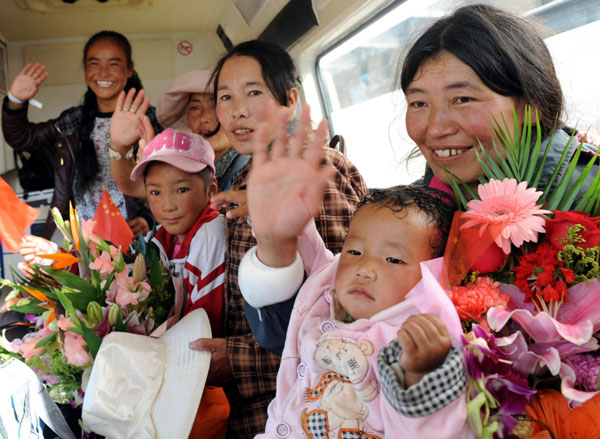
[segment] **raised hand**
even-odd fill
[[[436,369],[442,364],[450,349],[451,343],[447,329],[443,321],[437,316],[430,314],[412,315],[406,320],[397,334],[398,340],[402,348],[400,364],[405,373],[405,384],[407,388],[416,383],[426,374]]]
[[[120,152],[122,156],[126,156],[133,144],[139,140],[138,157],[140,159],[144,147],[154,136],[154,131],[151,122],[145,114],[150,104],[150,98],[146,96],[144,89],[136,93],[136,89],[130,89],[126,95],[123,90],[119,95],[113,115],[111,119],[110,132],[111,141],[110,146],[113,150]],[[130,174],[135,165],[134,160],[111,160],[111,169],[114,179],[123,193],[136,198],[146,198],[144,183],[140,180],[135,182],[130,179]]]
[[[148,118],[145,114],[150,104],[150,97],[145,96],[145,90],[141,89],[137,94],[135,89],[130,89],[127,95],[123,90],[119,95],[111,121],[110,130],[111,148],[124,154],[130,149],[132,144],[143,138],[147,143],[155,136],[149,120],[147,125],[144,120]],[[151,132],[148,132],[148,125],[150,126]]]
[[[286,265],[294,261],[297,238],[310,219],[318,215],[326,182],[333,176],[334,168],[319,166],[328,126],[325,121],[321,122],[317,131],[313,133],[310,127],[310,110],[306,105],[298,122],[299,129],[292,135],[287,135],[287,112],[281,111],[278,123],[277,134],[269,152],[268,129],[265,124],[258,128],[257,143],[253,146],[252,165],[247,184],[247,193],[248,207],[253,229],[258,242],[257,256],[264,264],[275,267]]]
[[[33,63],[35,64],[28,63],[23,68],[15,77],[10,87],[11,94],[16,98],[22,101],[26,101],[31,99],[37,94],[39,87],[45,80],[49,74],[46,70],[45,66],[39,63]]]

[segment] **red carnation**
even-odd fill
[[[559,261],[557,256],[559,250],[548,243],[543,243],[538,246],[535,252],[529,253],[519,257],[519,265],[514,269],[516,276],[514,284],[519,287],[520,290],[526,294],[525,301],[532,302],[541,307],[540,299],[547,303],[551,302],[566,301],[568,283],[574,282],[575,276],[573,271],[564,267],[563,262]]]

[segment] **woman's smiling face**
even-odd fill
[[[493,140],[497,140],[493,132],[492,125],[495,119],[502,123],[503,118],[510,123],[513,119],[513,108],[517,111],[519,123],[523,124],[524,103],[515,98],[498,94],[485,85],[472,68],[447,51],[443,51],[425,62],[405,91],[407,103],[406,125],[409,136],[414,140],[430,166],[435,176],[443,182],[448,182],[443,170],[445,168],[467,183],[478,183],[477,177],[482,171],[473,148],[479,141],[487,151],[494,156]]]
[[[274,138],[278,120],[278,115],[282,105],[276,100],[265,81],[260,63],[254,58],[247,56],[233,56],[225,62],[219,74],[217,94],[217,116],[228,138],[240,154],[252,154],[252,145],[255,140],[256,131],[260,124],[265,123],[269,126],[269,138],[271,142]],[[288,92],[288,107],[290,120],[297,101],[297,90],[293,89]]]
[[[128,62],[126,53],[117,43],[110,39],[101,39],[90,46],[87,52],[85,62],[85,79],[87,84],[95,94],[97,99],[98,107],[101,112],[111,112],[113,111],[120,92],[123,91],[129,77],[133,76],[133,65]]]

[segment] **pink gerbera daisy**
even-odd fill
[[[540,208],[536,203],[542,194],[533,188],[528,189],[526,182],[517,183],[516,179],[506,179],[502,180],[491,180],[485,184],[479,185],[478,190],[480,200],[472,200],[467,204],[468,210],[464,215],[469,219],[462,227],[470,227],[477,226],[482,227],[482,231],[488,226],[500,227],[501,231],[496,237],[495,242],[506,254],[510,253],[511,243],[517,247],[528,241],[537,242],[538,233],[544,233],[545,219],[542,215],[552,212]]]

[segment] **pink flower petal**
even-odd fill
[[[562,363],[560,368],[561,384],[561,393],[568,399],[578,403],[583,403],[600,393],[600,391],[590,392],[579,390],[575,388],[576,376],[574,371],[569,365]]]
[[[559,309],[558,317],[562,322],[571,323],[589,319],[593,325],[593,331],[595,332],[600,329],[600,282],[593,280],[592,281],[580,283],[568,289],[568,299]]]
[[[64,315],[60,315],[57,324],[58,326],[61,330],[66,331],[75,326],[72,322],[70,318],[66,318]]]
[[[501,348],[504,353],[508,355],[513,364],[514,369],[525,375],[532,374],[536,374],[546,367],[550,370],[553,375],[557,374],[560,368],[561,358],[559,351],[553,345],[544,345],[534,344],[529,346],[522,332],[516,331],[508,336],[499,338],[496,338],[496,345]]]
[[[593,326],[590,320],[585,320],[577,322],[573,324],[563,324],[544,312],[533,315],[528,310],[519,309],[512,311],[508,311],[499,307],[489,309],[487,316],[488,323],[491,329],[495,331],[501,330],[510,318],[520,324],[530,337],[539,343],[560,341],[562,339],[568,341],[577,345],[581,345],[587,342],[593,334]]]
[[[525,241],[537,242],[538,233],[544,232],[545,219],[541,215],[551,212],[535,205],[542,193],[532,188],[527,189],[527,182],[517,183],[515,179],[505,179],[501,180],[491,180],[487,183],[478,186],[478,192],[481,200],[471,200],[468,204],[468,210],[464,215],[471,219],[465,223],[463,227],[468,227],[478,224],[501,225],[502,229],[501,233],[496,237],[495,242],[506,254],[510,254],[511,244],[520,247]]]
[[[594,280],[587,283],[581,283],[568,289],[568,300],[560,306],[556,320],[546,313],[538,313],[533,304],[523,302],[525,295],[514,285],[501,284],[500,289],[511,298],[507,309],[493,308],[488,313],[488,323],[493,330],[500,330],[511,318],[521,324],[527,333],[539,343],[571,342],[580,347],[589,343],[591,335],[600,328],[600,282]]]
[[[22,345],[19,348],[19,353],[23,356],[26,362],[33,357],[38,356],[45,351],[43,347],[39,348],[35,348],[36,344],[41,340],[37,337],[31,337],[24,341]]]
[[[93,233],[93,230],[96,224],[96,221],[92,219],[87,220],[81,219],[81,228],[83,237],[86,242],[91,242],[95,244],[99,244],[100,242],[98,236]]]
[[[523,365],[529,363],[536,368],[538,368],[542,365],[546,366],[551,373],[555,376],[560,371],[561,359],[559,352],[553,347],[551,347],[538,353],[533,351],[529,351],[521,356],[519,360],[523,362]],[[514,367],[518,367],[516,363]],[[531,368],[530,371],[535,369]]]
[[[91,358],[84,348],[86,345],[85,339],[81,335],[66,331],[63,349],[68,364],[72,364],[81,367],[87,365],[91,362]]]

